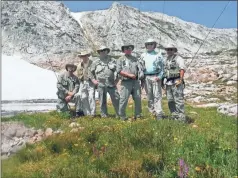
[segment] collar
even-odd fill
[[[174,59],[177,55],[176,52],[174,55],[168,56],[168,60],[170,60]]]
[[[149,52],[147,50],[147,54],[152,54],[153,55],[158,54],[154,51],[156,50],[154,50]]]

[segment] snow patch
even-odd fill
[[[21,100],[44,99],[58,99],[56,94],[57,90],[57,79],[55,73],[52,71],[44,69],[29,63],[25,61],[19,56],[10,56],[2,55],[2,100]]]

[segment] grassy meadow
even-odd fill
[[[2,160],[2,178],[87,178],[96,178],[100,177],[105,178],[154,178],[158,177],[165,178],[187,177],[194,178],[237,178],[237,118],[223,115],[216,112],[216,108],[194,108],[190,105],[186,105],[186,114],[192,118],[193,123],[182,123],[168,119],[157,121],[148,113],[145,100],[143,103],[143,119],[132,121],[123,122],[113,117],[104,119],[83,117],[75,120],[81,126],[78,132],[72,133],[69,124],[72,122],[66,114],[60,114],[54,111],[49,113],[27,114],[22,114],[9,118],[2,118],[2,122],[11,120],[24,122],[28,127],[40,128],[44,129],[49,127],[54,130],[61,129],[65,133],[51,136],[44,140],[33,145],[27,144],[26,147],[15,155],[6,160]],[[128,115],[132,116],[134,106],[130,103],[128,106]],[[163,107],[166,114],[169,114],[166,101],[163,101]],[[109,113],[113,114],[114,112],[111,104],[109,104]]]

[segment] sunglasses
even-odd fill
[[[101,50],[97,51],[100,53],[100,52],[104,52],[108,50],[106,49]]]
[[[156,43],[146,43],[146,47],[148,45],[154,45]]]
[[[166,48],[168,49],[164,49],[167,51],[174,51],[174,48]]]
[[[134,48],[130,47],[124,47],[124,50],[132,50]]]

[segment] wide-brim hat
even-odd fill
[[[165,51],[167,49],[176,49],[176,52],[178,50],[176,46],[173,44],[171,43],[169,44],[164,47]]]
[[[88,56],[86,55],[91,56],[91,52],[89,51],[85,51],[87,50],[83,51],[82,51],[78,53],[78,57],[84,56]]]
[[[65,65],[65,68],[68,72],[68,67],[74,67],[73,73],[74,72],[75,72],[77,68],[77,66],[76,65],[72,63],[69,63]]]
[[[153,43],[157,44],[157,42],[153,39],[152,38],[148,39],[146,42],[145,40],[145,45],[148,43]]]
[[[134,45],[128,44],[121,46],[122,53],[124,51],[124,47],[131,47],[133,52],[134,48]]]
[[[99,52],[99,51],[103,50],[107,50],[107,54],[108,52],[109,54],[110,50],[108,47],[104,46],[100,46],[97,50],[98,54]]]

